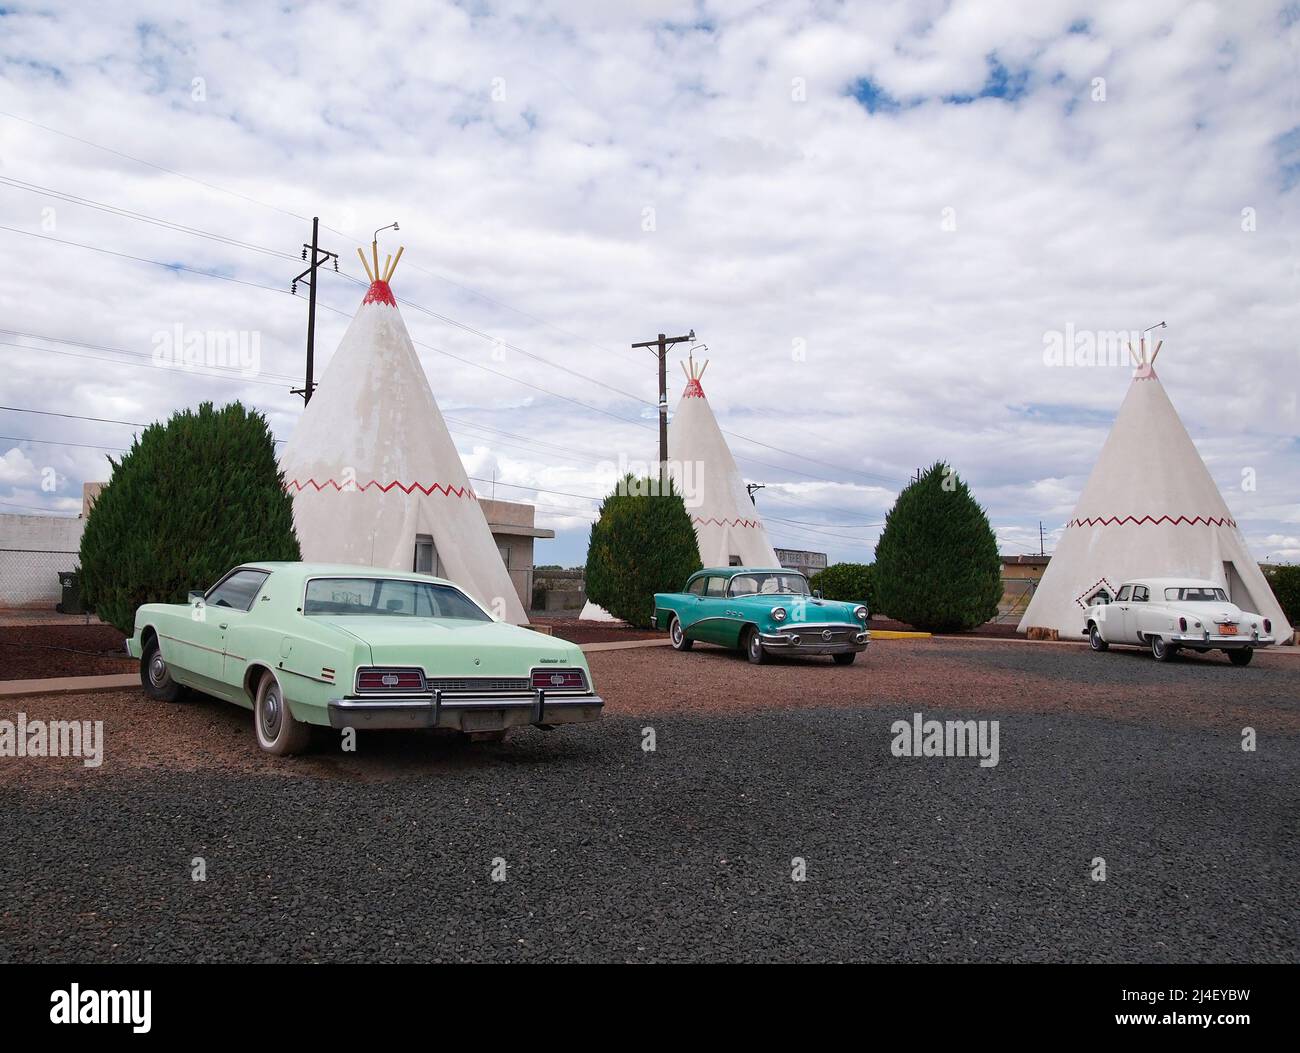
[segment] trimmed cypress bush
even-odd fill
[[[149,425],[113,469],[87,520],[80,547],[82,591],[89,609],[130,636],[137,606],[151,602],[184,603],[190,589],[207,588],[232,567],[247,561],[300,560],[300,550],[293,524],[291,496],[286,492],[266,419],[237,402],[216,410],[211,403],[175,414],[167,423]]]
[[[870,609],[874,609],[873,566],[869,564],[853,563],[838,563],[821,570],[810,578],[810,587],[820,591],[825,599],[865,604]]]
[[[960,631],[974,628],[996,616],[1001,595],[1001,563],[995,536],[986,515],[966,486],[946,464],[938,462],[900,493],[876,546],[874,580],[876,602],[881,613],[925,631]]]
[[[682,497],[670,486],[668,495],[656,496],[658,480],[634,478],[630,473],[602,503],[598,519],[592,528],[586,567],[586,596],[613,616],[635,626],[649,626],[653,618],[653,596],[658,592],[681,591],[689,575],[702,568],[695,533]]]
[[[1281,565],[1270,568],[1266,573],[1266,578],[1289,623],[1294,627],[1300,627],[1300,565]]]

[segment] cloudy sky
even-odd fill
[[[537,562],[581,563],[593,510],[620,463],[655,457],[655,360],[631,342],[694,330],[711,361],[705,387],[779,546],[825,550],[835,559],[869,559],[885,512],[917,466],[951,461],[988,509],[1004,552],[1037,552],[1040,519],[1051,551],[1130,382],[1126,365],[1059,364],[1049,349],[1167,321],[1159,367],[1165,385],[1258,557],[1300,561],[1300,447],[1297,402],[1297,187],[1300,177],[1300,8],[1268,2],[708,2],[177,4],[123,0],[86,17],[84,4],[6,0],[0,8],[0,406],[0,429],[0,512],[77,512],[82,481],[106,478],[108,452],[129,445],[134,427],[205,399],[253,403],[284,439],[298,420],[307,300],[288,292],[314,214],[342,267],[321,282],[317,364],[325,366],[363,292],[355,249],[384,224],[383,251],[407,246],[393,285],[437,397],[480,494],[533,501],[558,540],[538,545]],[[177,331],[243,333],[249,357],[228,367],[176,371],[154,361]],[[682,385],[673,361],[670,401]]]

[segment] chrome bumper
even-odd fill
[[[437,691],[432,694],[382,698],[347,697],[329,700],[328,707],[330,724],[334,729],[355,728],[385,729],[446,728],[467,731],[491,731],[524,724],[552,724],[591,721],[599,718],[605,700],[594,694],[550,693],[543,691],[511,695],[449,694]]]
[[[846,626],[831,630],[837,638],[827,640],[822,637],[823,628],[810,628],[803,630],[793,625],[790,629],[772,633],[762,633],[759,638],[765,649],[775,653],[806,655],[826,655],[842,653],[859,652],[865,649],[870,639],[870,631],[854,626]],[[845,634],[842,638],[838,638],[841,633]]]
[[[1167,642],[1181,646],[1211,649],[1234,649],[1264,647],[1270,646],[1277,641],[1271,636],[1248,635],[1240,634],[1227,636],[1223,635],[1198,633],[1175,633],[1166,637]]]

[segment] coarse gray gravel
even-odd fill
[[[0,958],[6,961],[699,961],[1287,961],[1300,958],[1297,820],[1300,814],[1300,735],[1264,733],[1254,753],[1241,750],[1239,729],[1151,726],[1091,714],[949,711],[924,702],[925,717],[1000,717],[1000,765],[982,769],[974,759],[907,759],[890,755],[890,723],[913,711],[892,701],[876,708],[808,705],[730,713],[613,713],[598,725],[544,733],[527,730],[496,747],[427,746],[438,765],[384,781],[220,771],[142,770],[72,788],[0,785]],[[1009,676],[1038,674],[1036,662],[1070,663],[1103,656],[1041,649],[1029,659],[983,647],[960,661],[1006,666]],[[1148,677],[1151,666],[1120,658],[1103,669]],[[719,666],[729,678],[751,675],[743,660]],[[726,662],[719,655],[672,655],[668,661]],[[193,857],[206,860],[207,881],[191,880]],[[657,751],[640,749],[645,726],[655,728]],[[793,858],[806,860],[807,881],[791,880]],[[1106,881],[1090,878],[1093,858],[1105,859]],[[1199,682],[1207,672],[1190,664],[1176,674]],[[507,865],[505,882],[490,879],[496,857]]]

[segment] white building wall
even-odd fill
[[[0,514],[0,607],[53,606],[62,597],[57,576],[59,572],[75,569],[78,564],[78,553],[85,520],[79,517]]]

